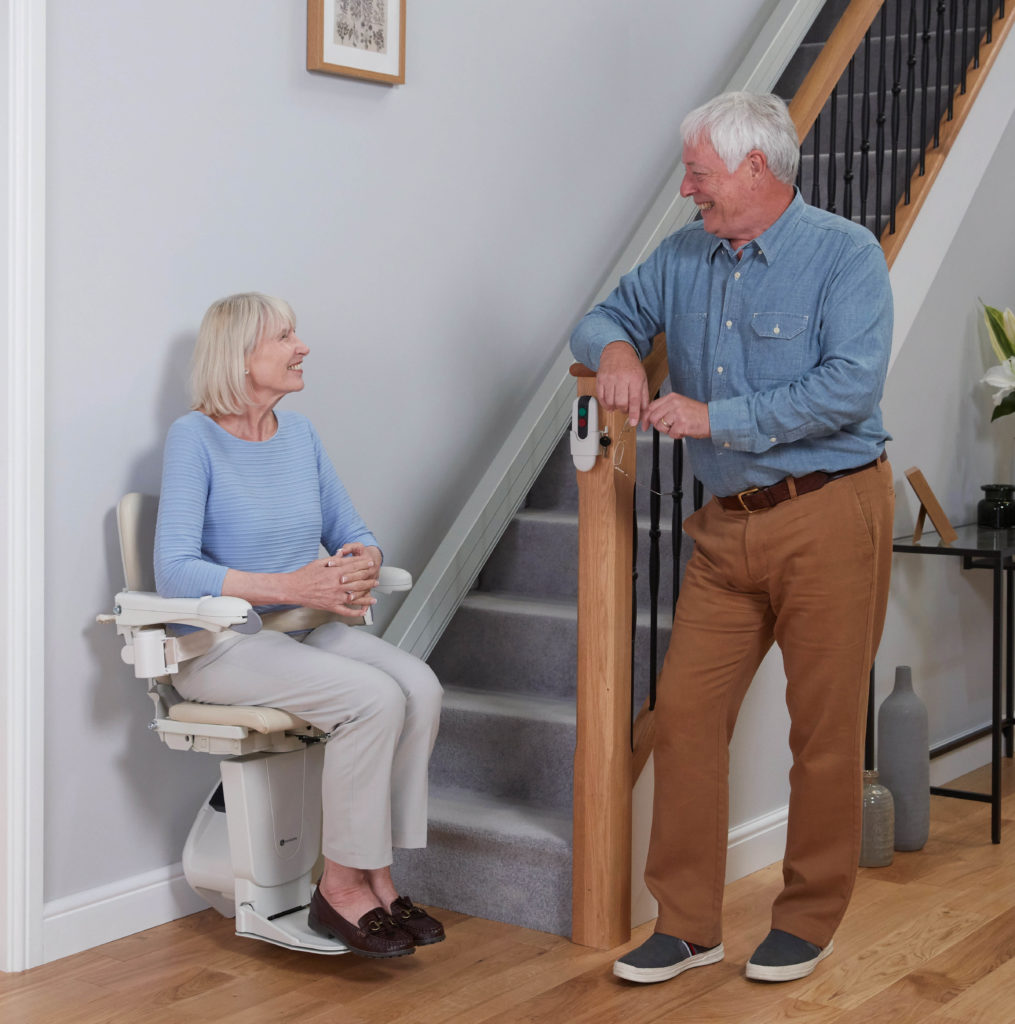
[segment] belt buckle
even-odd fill
[[[750,514],[757,510],[748,507],[744,501],[744,496],[761,491],[759,487],[753,487],[740,492],[735,496],[739,502],[742,509]]]

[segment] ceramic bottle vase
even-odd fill
[[[895,849],[901,851],[921,850],[927,840],[929,829],[929,758],[928,719],[926,706],[913,689],[910,666],[897,666],[894,690],[882,703],[878,715],[877,740],[877,764],[881,782],[893,795],[895,820]]]
[[[878,781],[879,773],[874,770],[864,770],[863,775],[862,808],[862,841],[859,862],[860,867],[881,867],[891,864],[893,857],[894,823],[893,799],[889,790]]]

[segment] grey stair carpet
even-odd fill
[[[446,688],[441,725],[430,768],[429,844],[426,850],[396,851],[394,870],[397,887],[418,902],[562,935],[571,934],[571,829],[576,706],[577,484],[566,433],[428,660]],[[640,595],[634,642],[634,702],[639,707],[647,695],[649,670],[648,555],[648,487],[652,443],[647,435],[639,439],[637,504],[640,523],[636,588]],[[658,665],[665,651],[672,610],[670,502],[663,501]],[[662,491],[669,492],[671,442],[663,438]],[[690,479],[685,482],[684,515],[691,511]]]

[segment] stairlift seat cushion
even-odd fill
[[[180,702],[169,708],[169,718],[180,723],[240,726],[259,733],[268,734],[312,727],[309,723],[296,716],[277,708],[258,706],[221,705],[192,702]]]

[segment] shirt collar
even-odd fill
[[[794,196],[787,208],[774,223],[755,239],[747,244],[746,248],[753,246],[759,255],[770,265],[775,261],[779,254],[786,245],[795,225],[804,211],[806,205],[798,188],[794,185]],[[720,247],[733,257],[733,251],[728,241],[714,236],[708,251],[708,258],[711,263]]]

